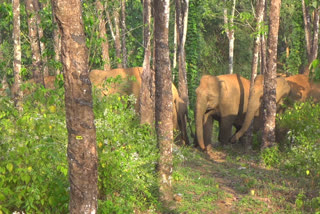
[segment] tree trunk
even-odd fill
[[[312,47],[309,59],[309,64],[313,62],[312,61],[316,59],[318,54],[318,49],[319,31],[319,7],[314,10],[314,15],[313,30],[313,34]]]
[[[311,30],[310,21],[310,17],[308,12],[308,8],[306,7],[305,2],[304,0],[301,1],[302,5],[302,8],[304,24],[305,36],[306,43],[307,55],[310,56],[311,52],[311,33],[310,35]]]
[[[260,58],[261,63],[260,66],[260,74],[264,74],[267,68],[267,63],[266,56],[267,58],[266,49],[266,33],[265,31],[262,35],[261,33],[261,48],[260,53],[261,51]],[[267,5],[265,2],[264,11],[264,18],[263,16],[264,23],[266,23],[268,22],[267,17]]]
[[[176,11],[176,20],[178,31],[178,37],[177,35],[178,41],[178,51],[179,73],[179,94],[183,101],[188,105],[189,103],[188,93],[187,80],[186,62],[185,49],[185,45],[187,28],[188,12],[189,4],[189,0],[177,0],[175,1]]]
[[[14,83],[12,87],[12,94],[16,105],[19,111],[22,111],[22,105],[21,101],[23,96],[22,90],[20,88],[22,80],[21,79],[21,73],[20,75],[21,67],[21,54],[20,33],[20,1],[18,0],[14,0],[12,1],[13,13],[13,32],[14,52],[13,68],[14,78]]]
[[[275,129],[276,107],[276,86],[277,54],[278,35],[280,15],[281,0],[271,0],[271,4],[269,20],[268,50],[268,60],[267,69],[264,75],[264,94],[263,99],[265,108],[264,123],[263,135],[262,136],[263,148],[272,147],[275,143]]]
[[[259,53],[261,49],[261,29],[261,25],[263,24],[264,12],[265,0],[260,0],[257,2],[256,9],[256,18],[257,22],[256,27],[256,31],[257,35],[254,40],[253,54],[251,72],[251,76],[250,87],[249,98],[248,98],[250,101],[250,98],[253,94],[253,89],[254,81],[257,75],[258,66],[259,54]],[[252,122],[249,129],[248,130],[246,135],[247,135],[246,145],[250,146],[252,144],[253,126],[253,122]]]
[[[45,44],[40,40],[42,39],[44,35],[43,34],[43,30],[41,24],[41,17],[39,13],[40,9],[40,5],[39,0],[33,0],[36,17],[37,24],[37,28],[40,48],[41,58],[41,68],[44,77],[49,76],[49,72],[47,62],[47,58],[45,54]]]
[[[178,29],[177,22],[177,18],[178,20],[177,15],[178,17],[177,12],[177,7],[176,10],[175,15],[174,30],[174,40],[173,38],[174,42],[173,40],[174,44],[173,57],[173,62],[172,69],[174,70],[176,68],[177,62],[177,48],[178,38],[177,33],[178,35],[177,30],[178,32],[177,27]],[[173,77],[174,79],[174,76]]]
[[[33,77],[36,83],[40,83],[44,85],[43,77],[43,73],[41,71],[41,60],[40,47],[38,34],[37,27],[37,22],[34,4],[32,0],[27,0],[25,1],[26,7],[26,9],[28,17],[28,25],[30,44],[31,42],[32,57]]]
[[[160,201],[163,201],[165,207],[169,207],[173,201],[172,188],[172,181],[173,157],[172,159],[173,135],[172,111],[173,105],[172,100],[172,77],[170,67],[170,62],[168,41],[169,23],[169,0],[154,1],[155,15],[155,80],[156,86],[155,103],[157,103],[155,115],[156,123],[156,129],[160,151],[159,168]]]
[[[303,69],[303,74],[309,76],[310,71],[309,67],[313,60],[317,58],[318,51],[319,21],[319,7],[316,8],[313,12],[313,28],[311,28],[311,19],[308,8],[308,5],[306,5],[304,0],[302,0],[302,7],[304,24],[306,47],[308,58],[308,62],[307,66]],[[312,35],[312,31],[313,33],[313,38]]]
[[[115,35],[115,42],[116,56],[117,66],[118,68],[122,68],[122,64],[121,49],[120,30],[120,26],[119,13],[118,9],[115,9],[114,12],[114,17]]]
[[[102,58],[104,65],[104,69],[105,71],[110,70],[110,65],[109,48],[108,39],[106,31],[106,26],[105,28],[106,23],[104,18],[103,15],[104,8],[100,0],[97,0],[96,2],[96,6],[98,15],[99,23],[99,36],[101,40],[102,38],[101,48],[102,46]]]
[[[143,67],[143,72],[141,78],[140,102],[140,112],[141,124],[146,123],[152,125],[155,120],[154,117],[154,111],[155,107],[154,100],[154,74],[150,67],[151,51],[151,44],[150,46],[151,40],[150,36],[151,24],[151,4],[150,0],[144,0],[143,4],[144,12],[143,17],[144,15],[144,47],[145,49]]]
[[[61,62],[61,33],[59,28],[58,27],[55,15],[54,7],[52,7],[52,13],[53,27],[53,33],[54,49],[55,57],[54,55],[55,63],[57,63],[57,64]],[[56,65],[55,68],[55,75],[59,75],[61,72],[59,68],[60,67]],[[53,0],[50,1],[52,1],[51,3],[53,6]]]
[[[122,62],[123,68],[127,68],[128,61],[127,57],[126,40],[126,0],[121,0],[121,26],[122,46]]]
[[[234,17],[236,2],[236,0],[233,0],[233,2],[231,14],[230,20],[230,22],[228,18],[227,5],[226,6],[225,4],[224,12],[224,23],[226,27],[226,32],[229,42],[229,74],[232,74],[233,72],[234,51],[234,43],[235,39],[233,26],[234,24]],[[226,4],[226,0],[224,0],[225,3]]]
[[[97,167],[96,134],[92,105],[92,98],[91,83],[89,78],[88,57],[88,52],[86,45],[82,15],[81,2],[76,0],[53,0],[56,18],[62,34],[62,62],[64,70],[65,88],[66,121],[68,132],[68,157],[69,167],[70,197],[69,210],[71,214],[86,213],[91,213],[95,214],[97,211],[97,201],[98,193],[97,182],[98,178]]]

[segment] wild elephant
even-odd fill
[[[312,98],[313,102],[318,103],[320,102],[320,83],[312,83],[311,86],[311,88],[309,92],[308,97]]]
[[[227,143],[232,136],[232,127],[235,126],[238,130],[241,126],[247,109],[249,91],[250,85],[250,81],[236,74],[229,75],[223,75],[217,76],[205,75],[201,78],[199,87],[196,90],[196,109],[195,113],[196,129],[196,139],[201,149],[206,150],[208,145],[211,143],[213,120],[219,121],[219,141],[223,144]]]
[[[298,74],[296,75],[290,76],[285,78],[285,79],[288,83],[290,87],[289,99],[290,99],[293,101],[305,101],[308,97],[309,93],[311,89],[311,84],[310,84],[308,76],[303,74]]]
[[[232,137],[231,142],[233,143],[239,140],[244,134],[248,129],[255,115],[257,115],[259,112],[260,107],[263,94],[263,83],[264,79],[263,75],[260,75],[256,77],[253,87],[253,94],[250,98],[246,115],[243,123],[241,129],[237,131],[235,135]],[[288,96],[290,92],[291,89],[288,82],[287,82],[285,78],[281,77],[277,77],[276,79],[277,83],[276,94],[276,103],[278,104],[282,102],[284,98]]]
[[[103,89],[102,92],[103,95],[107,95],[113,93],[127,94],[128,95],[132,94],[136,97],[137,101],[135,105],[135,110],[139,113],[140,104],[139,106],[140,100],[141,76],[143,69],[142,67],[132,67],[134,68],[119,69],[115,69],[107,71],[99,70],[92,70],[89,75],[92,84],[99,88]],[[174,84],[172,84],[173,102],[173,123],[174,129],[179,130],[180,134],[178,137],[181,142],[187,145],[189,142],[186,129],[186,123],[187,106],[184,102],[179,96],[178,92]],[[116,81],[109,83],[109,84],[106,90],[103,86],[107,79],[111,77],[116,79],[119,75],[123,81]]]

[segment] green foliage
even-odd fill
[[[0,211],[7,213],[15,211],[24,211],[28,213],[66,213],[69,198],[68,193],[68,183],[67,174],[68,168],[66,160],[66,148],[67,134],[65,126],[65,117],[60,95],[61,89],[56,91],[51,91],[41,88],[36,90],[35,94],[26,98],[23,106],[25,110],[19,115],[13,104],[7,97],[0,97],[0,137],[1,141],[0,146],[1,159],[0,164],[0,202],[1,206]]]
[[[317,176],[319,182],[320,180],[319,176],[320,172],[320,153],[319,134],[320,126],[319,122],[320,114],[320,105],[309,102],[303,103],[296,103],[292,109],[288,109],[284,114],[278,117],[279,127],[282,127],[288,129],[287,136],[287,140],[283,146],[286,153],[287,154],[286,159],[283,164],[285,167],[295,172],[300,175],[306,175],[307,170],[310,177],[311,176]]]
[[[0,97],[0,151],[2,155],[0,159],[0,212],[9,213],[16,211],[23,211],[27,213],[68,213],[69,192],[68,169],[66,152],[67,142],[67,131],[65,123],[64,94],[64,89],[50,90],[30,84],[23,86],[35,91],[24,98],[23,107],[23,112],[19,113],[14,106],[13,102],[7,97]],[[154,130],[147,126],[141,126],[131,104],[136,101],[133,97],[113,95],[107,98],[94,97],[94,108],[97,132],[97,141],[99,156],[99,213],[132,213],[136,210],[146,210],[155,209],[158,205],[158,193],[156,166],[158,158],[157,145]],[[55,85],[59,86],[60,82],[58,79]]]
[[[107,98],[96,96],[94,101],[97,132],[97,139],[99,151],[99,186],[101,199],[99,202],[99,213],[132,213],[137,207],[141,210],[152,209],[157,203],[157,189],[158,189],[155,170],[156,164],[158,157],[156,140],[154,131],[148,126],[140,126],[139,121],[133,108],[129,103],[133,103],[136,100],[131,96],[124,96],[112,95]]]

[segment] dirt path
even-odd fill
[[[233,151],[213,149],[206,154],[197,150],[192,151],[188,158],[180,164],[179,171],[182,170],[180,176],[187,178],[176,181],[177,190],[182,197],[178,204],[179,213],[278,213],[303,213],[300,208],[296,208],[296,200],[301,191],[307,194],[319,194],[314,191],[306,179],[282,174],[279,170],[266,168],[257,163],[257,157],[254,153],[251,160],[250,155],[234,154]]]

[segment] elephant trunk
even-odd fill
[[[249,100],[246,114],[245,119],[242,125],[240,130],[232,137],[231,142],[232,143],[234,143],[238,141],[245,133],[249,128],[254,117],[259,108],[261,102],[260,99],[262,95],[263,91],[261,90],[257,90],[259,91],[254,91],[252,95]]]
[[[195,118],[196,122],[196,133],[197,141],[199,145],[202,150],[205,150],[205,146],[204,142],[203,131],[204,115],[207,108],[206,101],[201,101],[205,98],[203,96],[199,95],[197,95],[196,108]]]

